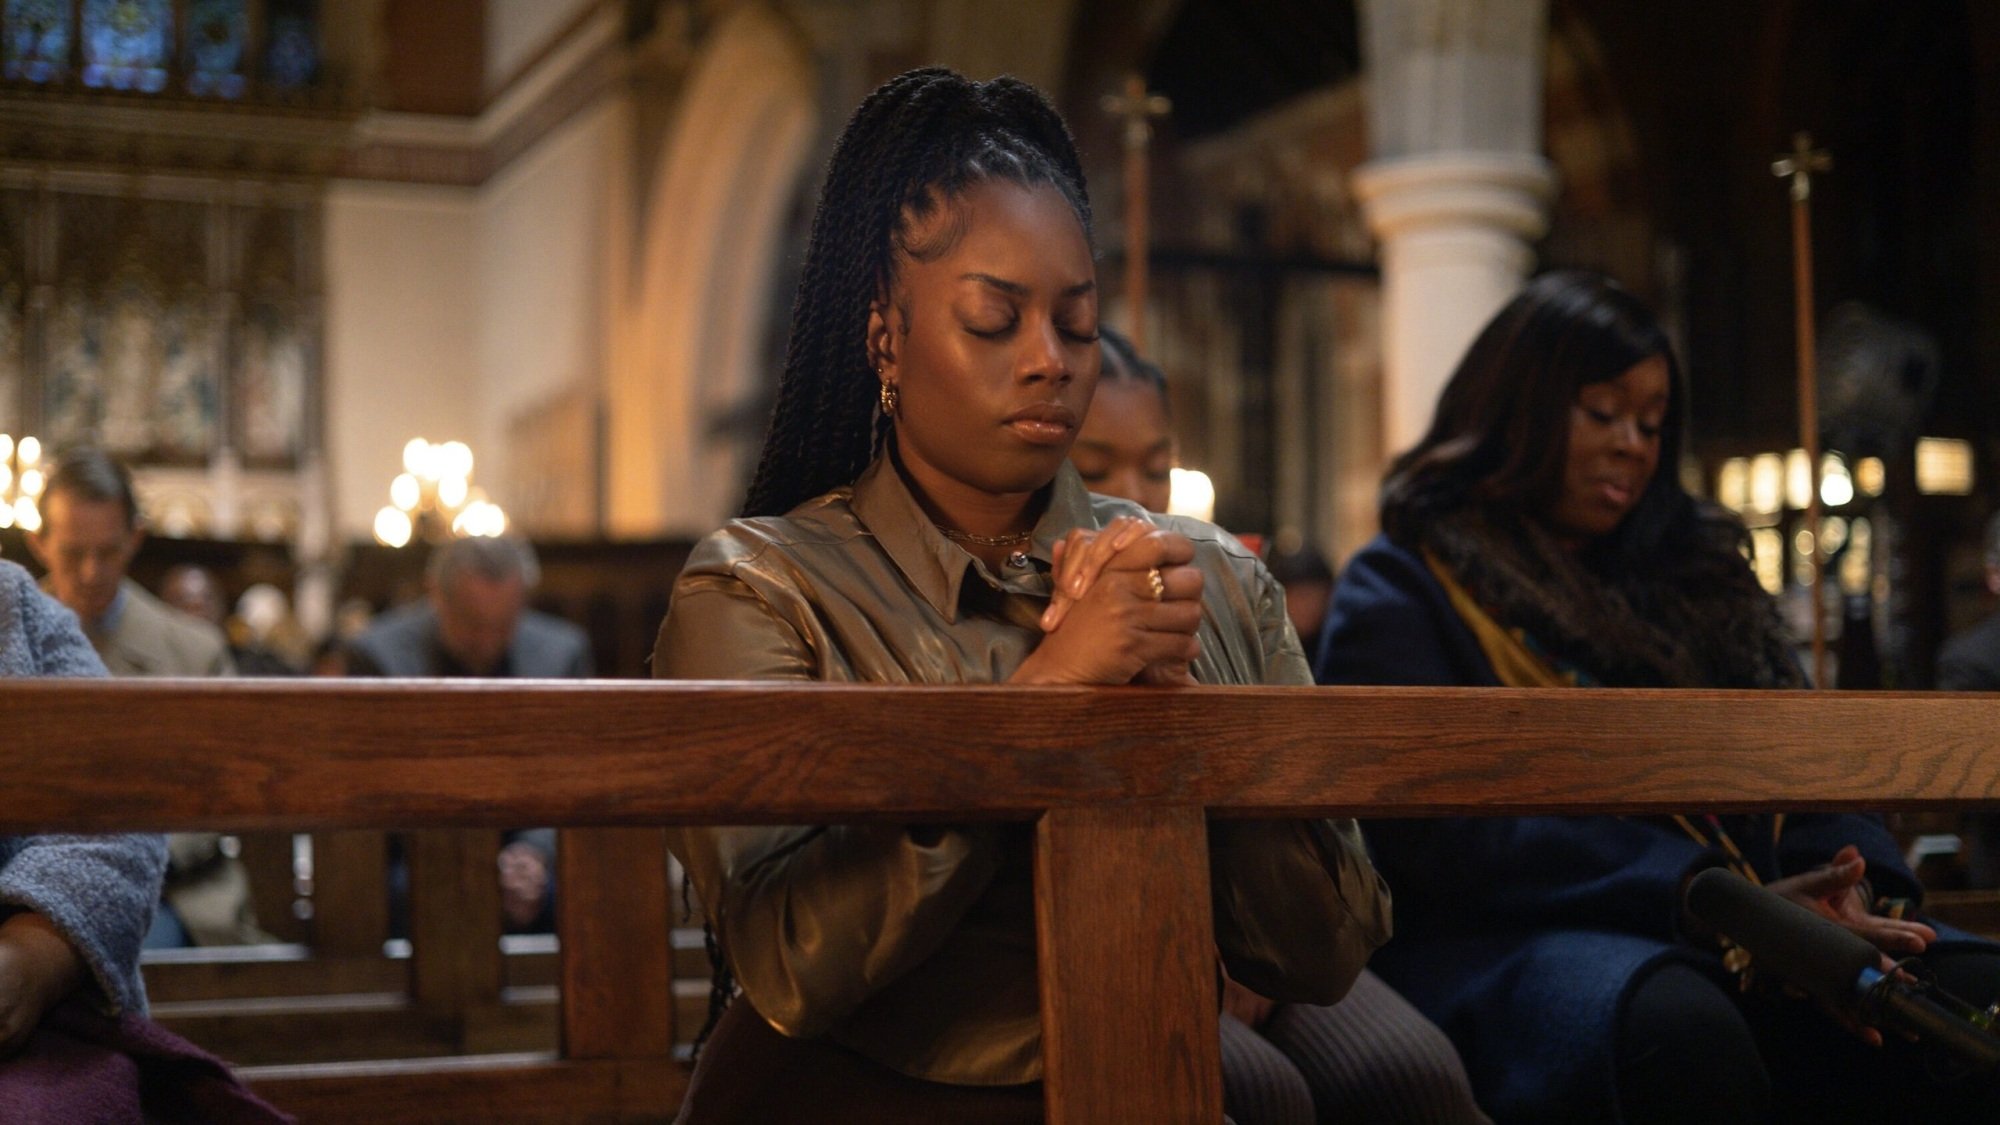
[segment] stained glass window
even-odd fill
[[[84,0],[81,39],[84,57],[82,79],[85,85],[153,93],[165,88],[172,33],[172,0]]]
[[[189,92],[199,95],[216,95],[227,98],[240,97],[246,84],[243,74],[248,27],[247,0],[190,0],[186,9],[185,51]]]
[[[270,0],[267,9],[267,25],[265,55],[265,77],[274,86],[293,90],[310,84],[316,78],[319,58],[316,30],[316,0]]]
[[[70,6],[68,0],[6,0],[4,11],[4,74],[9,79],[45,82],[61,77],[66,70],[70,46]]]

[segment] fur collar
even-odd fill
[[[1419,545],[1444,565],[1475,600],[1504,627],[1523,630],[1539,648],[1584,671],[1604,686],[1746,688],[1799,687],[1802,677],[1786,642],[1774,602],[1752,582],[1733,545],[1686,543],[1689,565],[1664,565],[1647,574],[1619,573],[1565,548],[1537,524],[1504,509],[1469,506],[1438,515],[1424,524]]]

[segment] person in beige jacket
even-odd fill
[[[1253,555],[1216,527],[1089,495],[1065,458],[1098,377],[1097,302],[1081,170],[1063,123],[1036,90],[1010,78],[980,84],[940,69],[895,78],[861,105],[836,148],[814,227],[771,434],[744,515],[698,544],[680,578],[654,655],[655,675],[670,678],[938,684],[1310,684],[1310,676],[1276,583]],[[669,833],[741,992],[720,1015],[699,1057],[681,1113],[682,1122],[1038,1122],[1044,1119],[1030,827],[1017,823],[680,827]],[[1389,898],[1350,820],[1214,820],[1207,839],[1219,961],[1265,996],[1324,1004],[1339,999],[1389,932]],[[935,746],[909,745],[909,769],[935,768]]]
[[[106,453],[88,448],[69,452],[55,464],[41,502],[42,526],[29,537],[29,548],[47,572],[42,587],[77,614],[93,647],[113,676],[207,677],[234,674],[225,638],[217,629],[166,605],[126,576],[144,535],[129,472]],[[148,944],[224,945],[273,940],[256,926],[243,864],[225,851],[224,838],[218,833],[177,833],[168,835],[169,865],[163,896],[165,907]]]

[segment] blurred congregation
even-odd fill
[[[0,4],[0,553],[71,613],[111,677],[355,678],[972,680],[1022,657],[947,611],[956,664],[887,627],[815,677],[766,653],[770,621],[813,622],[787,660],[841,651],[839,612],[791,608],[763,585],[723,606],[714,586],[801,541],[747,531],[845,486],[822,534],[899,544],[882,505],[926,513],[909,551],[953,553],[1002,603],[1035,573],[1109,575],[1148,511],[1214,523],[1129,566],[1141,604],[1277,593],[1245,654],[1209,608],[1198,655],[1153,654],[1117,675],[1046,682],[2000,690],[2000,7],[1975,0],[1015,0],[7,0]],[[1224,1079],[1232,1121],[1676,1120],[1679,1075],[1640,1066],[1644,1011],[1675,1027],[1713,1027],[1653,959],[1681,927],[1621,946],[1592,915],[1561,949],[1422,938],[1450,907],[1486,901],[1469,855],[1536,854],[1611,896],[1706,857],[1779,883],[1796,845],[1874,907],[1930,893],[1928,942],[1973,950],[1938,971],[1976,992],[2000,926],[2000,817],[1909,811],[1861,834],[1799,822],[1746,859],[1716,818],[1666,826],[1673,845],[1554,835],[1423,837],[1408,823],[1322,822],[1272,853],[1309,856],[1373,944],[1375,868],[1413,937],[1345,960],[1340,1002],[1242,987],[1222,930]],[[868,186],[931,158],[865,132],[905,92],[915,107],[962,97],[986,147],[891,209],[916,229],[932,187],[979,232],[982,175],[1019,164],[1018,192],[1080,222],[1091,325],[1054,324],[1050,357],[1087,338],[1096,402],[1075,418],[1058,402],[1007,424],[1061,428],[1069,467],[1038,479],[1033,520],[954,528],[924,486],[951,458],[915,453],[933,399],[883,319],[907,318],[899,270],[933,261],[902,226],[842,363],[872,372],[855,422],[812,388],[816,289],[842,245],[830,206],[844,154],[876,153]],[[557,1036],[548,1005],[442,1040],[369,1041],[366,1016],[300,1015],[294,1040],[230,1021],[257,1006],[215,965],[340,952],[357,996],[383,989],[373,965],[421,940],[424,879],[491,877],[490,920],[518,996],[552,986],[560,889],[556,829],[525,824],[483,836],[471,860],[412,835],[171,833],[141,943],[158,1021],[233,1061],[280,1065],[380,1054],[542,1050]],[[766,998],[813,995],[704,907],[754,916],[727,841],[675,830],[677,1034],[726,1062],[787,1051]],[[879,1005],[834,1021],[846,1046],[902,1076],[1000,1091],[1039,1078],[991,1028],[925,1055]],[[1764,1105],[1790,1075],[1754,1011],[1719,1050],[1764,1051],[1771,1077],[1715,1062],[1737,1105]],[[1523,950],[1598,967],[1604,980],[1509,994],[1472,968],[1531,976]],[[1577,1036],[1500,1049],[1510,1003],[1578,1011]],[[1009,86],[955,85],[925,67],[1030,85],[1068,131],[1057,144]],[[1107,521],[1046,559],[1040,521],[1095,510]],[[787,474],[845,431],[867,431],[835,475]],[[909,833],[941,886],[960,870],[925,825]],[[761,1120],[719,1073],[708,1120]],[[1576,909],[1527,885],[1493,911]],[[1613,876],[1585,870],[1601,850],[1643,854]],[[936,1120],[1013,1120],[981,1100]],[[843,1073],[827,1090],[877,1091],[874,1072]],[[1002,846],[988,879],[1026,877]],[[1600,365],[1546,392],[1543,373]]]

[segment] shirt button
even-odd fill
[[[1006,558],[1006,565],[1010,568],[1024,568],[1028,565],[1029,557],[1025,551],[1017,551],[1012,553]]]

